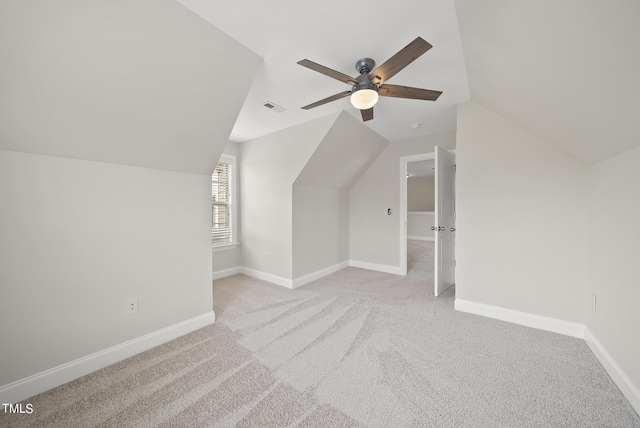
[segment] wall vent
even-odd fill
[[[271,110],[272,111],[280,113],[285,111],[285,109],[279,106],[272,102],[268,101],[267,101],[263,103],[263,106]]]

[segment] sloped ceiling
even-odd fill
[[[207,0],[94,0],[3,0],[0,9],[0,149],[14,150],[188,172],[209,173],[225,141],[242,141],[343,110],[360,120],[347,98],[306,112],[298,107],[344,89],[343,84],[295,64],[304,57],[354,75],[353,62],[364,55],[383,61],[419,34],[435,47],[393,78],[392,83],[444,90],[437,103],[384,98],[376,109],[376,118],[365,125],[391,142],[455,128],[455,105],[471,96],[475,100],[589,165],[640,144],[640,79],[640,2],[634,0],[505,1],[501,0],[401,0],[389,6],[371,5],[353,12],[338,0],[308,3],[292,0],[219,2]],[[280,115],[260,106],[267,99],[288,109]],[[409,127],[419,121],[422,128]]]
[[[262,56],[264,61],[239,116],[231,136],[231,141],[242,142],[329,114],[344,111],[361,121],[361,115],[346,98],[309,110],[301,110],[301,107],[329,96],[350,89],[348,85],[298,65],[299,60],[308,59],[352,76],[356,76],[355,62],[362,57],[371,57],[380,65],[419,35],[434,47],[390,79],[389,83],[444,91],[436,102],[383,97],[374,108],[374,119],[365,124],[391,142],[456,128],[456,104],[469,99],[469,95],[454,5],[452,0],[397,0],[392,3],[370,2],[360,4],[334,0],[311,1],[291,0],[239,0],[235,1],[195,0],[178,0],[187,7]],[[267,100],[286,108],[284,113],[275,113],[262,106]],[[415,129],[410,126],[420,122],[422,127]]]
[[[262,61],[259,56],[173,0],[91,0],[3,0],[0,5],[0,149],[10,150],[210,175],[229,136],[254,77]]]
[[[342,111],[335,121],[307,162],[297,178],[294,184],[338,190],[349,190],[389,143],[389,142],[371,130],[356,119]]]
[[[470,91],[472,98],[532,133],[539,136],[587,164],[591,164],[640,145],[640,47],[640,2],[633,0],[602,1],[594,0],[571,0],[555,1],[455,0]]]

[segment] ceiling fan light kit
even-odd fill
[[[372,89],[363,88],[365,89],[353,90],[350,98],[352,105],[356,108],[360,110],[366,110],[371,108],[377,103],[379,96],[377,90]]]
[[[373,120],[373,106],[377,103],[379,96],[435,101],[443,92],[438,91],[395,85],[389,85],[384,82],[390,78],[430,49],[431,45],[422,38],[418,37],[375,70],[375,60],[368,58],[362,58],[356,62],[356,68],[361,75],[354,78],[306,59],[299,61],[298,64],[348,84],[352,86],[351,90],[339,93],[303,107],[306,110],[349,96],[353,106],[361,110],[363,121]]]

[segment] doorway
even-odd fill
[[[435,234],[434,228],[435,222],[435,159],[415,161],[407,163],[407,188],[407,275],[423,278],[433,277]]]
[[[403,274],[407,275],[413,269],[419,269],[421,274],[434,278],[434,295],[438,296],[455,283],[454,243],[455,239],[455,197],[454,192],[455,158],[454,151],[449,152],[436,146],[434,152],[404,157],[400,157],[400,232],[400,266]]]

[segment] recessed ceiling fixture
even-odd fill
[[[267,108],[275,112],[276,112],[280,113],[285,111],[285,109],[283,107],[279,106],[274,103],[269,101],[265,101],[262,105]]]
[[[412,129],[419,129],[421,127],[421,123],[415,123],[410,125]]]
[[[443,92],[438,91],[395,85],[390,85],[385,82],[419,57],[433,46],[418,36],[414,41],[394,55],[380,66],[374,69],[375,61],[370,58],[362,58],[356,62],[356,68],[361,75],[354,78],[306,59],[299,61],[298,64],[348,84],[352,86],[351,90],[339,93],[303,107],[306,110],[349,96],[353,106],[361,110],[363,121],[373,120],[373,107],[377,102],[379,96],[435,101]]]

